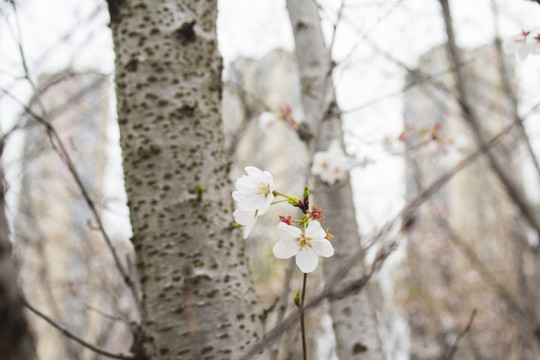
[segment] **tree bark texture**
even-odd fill
[[[329,51],[325,45],[317,6],[313,0],[287,0],[287,7],[293,30],[296,46],[296,53],[302,88],[302,100],[306,121],[314,136],[314,142],[310,145],[312,151],[327,151],[332,140],[338,140],[343,146],[343,136],[341,119],[337,116],[328,116],[338,111],[331,73],[331,57]],[[384,358],[377,330],[375,307],[369,295],[369,287],[363,291],[332,302],[330,308],[336,339],[337,353],[340,360],[380,359]],[[336,252],[332,257],[326,259],[324,270],[327,275],[339,268],[353,251],[361,246],[354,208],[352,188],[348,176],[340,185],[329,186],[316,178],[314,198],[316,204],[326,210],[326,219],[324,225],[330,227],[330,231],[336,238],[332,241]],[[359,262],[352,268],[343,282],[346,283],[362,277],[364,270],[363,262]]]
[[[34,346],[32,337],[23,309],[22,295],[18,286],[17,279],[17,272],[15,264],[12,258],[12,247],[9,238],[9,229],[5,211],[5,194],[6,188],[4,178],[3,168],[0,163],[0,353],[2,359],[11,360],[25,360],[34,359]],[[3,148],[3,141],[0,145],[0,156]]]
[[[217,49],[216,30],[217,1],[129,0],[118,1],[108,0],[116,57],[116,79],[118,112],[125,179],[143,302],[142,326],[146,335],[145,348],[151,359],[237,359],[249,345],[262,335],[258,305],[253,290],[240,233],[233,226],[231,187],[223,138],[220,107],[222,62]]]

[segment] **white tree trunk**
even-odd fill
[[[287,6],[293,29],[296,46],[296,53],[300,74],[302,89],[302,99],[306,120],[315,136],[314,150],[327,150],[332,140],[336,139],[343,145],[343,136],[340,116],[326,116],[338,111],[333,84],[330,74],[331,64],[330,54],[324,42],[317,5],[311,0],[287,0]],[[375,308],[371,301],[368,288],[359,293],[330,303],[330,311],[333,321],[337,344],[337,354],[341,360],[370,359],[384,359],[377,331]],[[325,272],[329,274],[336,270],[352,252],[360,246],[360,241],[355,214],[352,189],[348,178],[339,186],[327,186],[317,178],[315,182],[315,204],[327,210],[325,225],[330,227],[330,231],[335,237],[334,243],[335,255],[325,260]],[[349,273],[344,283],[360,278],[363,274],[364,266],[360,261]]]
[[[116,79],[118,111],[126,186],[143,301],[143,330],[146,334],[145,347],[151,359],[237,359],[251,343],[262,336],[258,305],[253,290],[239,232],[233,228],[231,185],[228,175],[228,163],[224,149],[220,108],[222,62],[217,50],[216,31],[217,1],[134,0],[108,0],[116,57]]]

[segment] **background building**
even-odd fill
[[[407,263],[408,271],[403,300],[409,319],[412,359],[426,359],[443,358],[450,350],[458,334],[463,331],[473,311],[477,311],[473,331],[461,342],[456,359],[536,359],[534,337],[519,324],[519,311],[531,305],[528,295],[532,289],[531,253],[518,212],[495,175],[491,171],[487,160],[481,157],[459,173],[417,212],[412,229],[409,234]],[[463,157],[477,148],[472,133],[462,117],[454,95],[453,74],[449,71],[444,47],[437,47],[422,57],[417,67],[425,74],[432,74],[430,80],[424,81],[404,94],[406,158],[407,199],[411,200]],[[483,47],[467,54],[467,59],[463,65],[467,75],[468,86],[488,139],[513,121],[510,101],[504,94],[494,47]],[[509,134],[495,149],[515,178],[521,179],[521,157],[517,134]],[[418,77],[411,74],[408,79],[410,83],[417,81]]]
[[[127,313],[132,305],[126,299],[121,279],[114,270],[114,262],[87,203],[62,157],[55,150],[59,145],[50,139],[44,126],[30,117],[25,122],[25,138],[22,153],[20,195],[14,231],[14,241],[21,268],[21,280],[25,296],[32,305],[64,326],[79,337],[106,349],[120,353],[130,339],[126,320],[137,315]],[[41,76],[39,80],[40,93],[35,96],[31,107],[53,125],[72,159],[82,182],[99,210],[103,207],[104,172],[107,160],[106,154],[107,124],[110,119],[109,102],[110,80],[102,75],[67,72]],[[97,359],[96,354],[77,345],[39,318],[31,316],[31,322],[37,338],[37,351],[40,359]],[[125,253],[119,241],[119,253]]]

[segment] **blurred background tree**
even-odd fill
[[[523,30],[532,30],[527,42],[534,45],[539,7],[534,3],[442,1],[326,1],[248,2],[219,2],[218,37],[224,60],[223,75],[215,35],[217,3],[97,1],[39,7],[31,1],[1,1],[0,115],[6,150],[3,160],[9,187],[6,209],[14,252],[38,358],[203,358],[212,356],[239,359],[251,346],[296,311],[291,299],[301,279],[294,265],[272,259],[277,215],[289,215],[285,207],[273,206],[269,216],[261,220],[245,243],[232,225],[231,179],[237,178],[246,164],[271,171],[279,190],[300,195],[304,184],[309,183],[314,203],[326,209],[326,222],[337,251],[308,282],[308,296],[330,299],[308,313],[310,359],[428,359],[437,358],[536,359],[538,355],[538,192],[538,57],[531,53],[524,61],[502,52],[506,43]],[[351,175],[331,185],[310,173],[314,153],[327,150],[336,139],[350,159]],[[262,346],[271,358],[292,359],[301,357],[297,321]],[[345,275],[341,269],[358,249],[354,267]],[[116,51],[116,96],[113,91],[113,37]],[[115,96],[121,137],[114,119]],[[6,277],[13,289],[16,283],[13,275]],[[406,201],[412,203],[397,221]],[[124,166],[122,177],[119,142]]]

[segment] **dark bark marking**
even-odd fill
[[[186,43],[193,42],[195,41],[196,35],[194,29],[194,27],[197,21],[198,20],[194,19],[191,21],[182,23],[182,24],[175,32],[176,37],[181,40],[184,44]]]
[[[355,354],[356,354],[367,351],[369,349],[363,344],[358,342],[353,345],[352,353]]]

